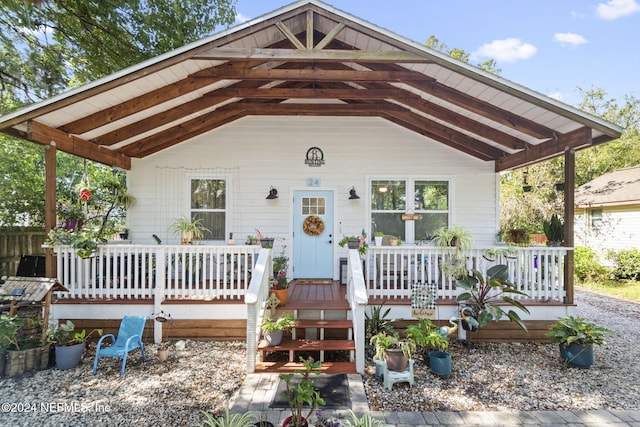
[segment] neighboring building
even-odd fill
[[[587,246],[605,255],[608,250],[614,250],[640,248],[640,167],[633,167],[612,172],[605,174],[578,188],[575,194],[575,246]]]

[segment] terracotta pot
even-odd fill
[[[166,361],[168,357],[167,350],[165,349],[159,349],[157,355],[158,355],[158,359],[162,362]]]
[[[273,289],[272,291],[280,301],[280,305],[285,305],[288,299],[288,289]]]

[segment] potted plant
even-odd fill
[[[256,245],[260,243],[260,241],[257,236],[249,235],[248,235],[246,240],[245,243],[247,245]]]
[[[593,346],[606,344],[605,335],[612,332],[611,330],[586,321],[584,318],[580,317],[567,316],[556,321],[550,328],[546,335],[550,342],[558,344],[562,360],[570,365],[582,368],[588,368],[594,363],[593,352]]]
[[[371,337],[370,344],[374,346],[375,350],[375,357],[379,360],[384,359],[387,365],[387,369],[394,371],[402,372],[406,370],[408,363],[416,349],[416,344],[414,340],[409,337],[402,339],[396,334],[390,335],[385,332],[381,332]]]
[[[511,309],[505,312],[501,305],[505,303],[518,309],[528,314],[529,310],[517,300],[510,297],[518,295],[526,296],[526,294],[516,289],[514,284],[508,280],[508,266],[501,264],[488,268],[485,277],[481,272],[474,270],[467,276],[456,281],[457,286],[466,291],[457,296],[457,302],[466,304],[463,315],[469,311],[476,321],[478,327],[482,327],[494,320],[499,320],[505,315],[519,326],[523,331],[528,332],[526,327],[517,312]]]
[[[180,236],[181,245],[192,245],[194,240],[200,240],[204,237],[204,233],[210,231],[202,224],[202,219],[183,216],[174,220],[169,227],[169,231],[175,235]]]
[[[292,329],[295,324],[295,318],[291,313],[287,313],[275,319],[269,318],[265,318],[261,324],[261,327],[265,338],[270,346],[276,346],[281,344],[284,332]]]
[[[11,316],[7,313],[2,313],[0,317],[0,375],[5,375],[10,376],[21,375],[24,371],[24,356],[19,354],[20,348],[20,342],[18,336],[19,332],[23,325],[21,320],[16,316]]]
[[[368,247],[366,240],[366,234],[363,233],[361,236],[344,236],[338,243],[339,247],[343,247],[347,246],[349,250],[350,249],[357,249],[360,255],[365,255],[367,251]]]
[[[311,415],[317,409],[318,405],[324,405],[325,401],[320,395],[319,391],[315,388],[315,382],[309,378],[312,373],[318,375],[320,374],[321,362],[315,360],[310,356],[307,360],[300,356],[299,359],[304,365],[304,369],[298,370],[293,374],[280,374],[280,378],[285,381],[286,387],[285,393],[292,415],[284,419],[282,427],[301,427],[308,426],[308,421]],[[301,376],[296,384],[293,380],[296,375]],[[307,405],[307,412],[305,417],[303,405]]]
[[[79,363],[83,354],[87,340],[95,333],[102,335],[102,329],[95,329],[88,333],[84,329],[79,332],[75,332],[75,326],[72,321],[68,320],[64,323],[61,323],[54,329],[48,333],[48,342],[55,344],[56,365],[58,369],[63,370],[75,368]]]
[[[382,246],[382,239],[384,235],[384,233],[382,232],[375,232],[374,235],[375,246]]]
[[[280,301],[280,305],[285,305],[287,301],[288,297],[288,290],[290,282],[287,276],[287,270],[279,270],[272,281],[272,291]]]
[[[407,337],[409,337],[416,342],[416,346],[422,350],[423,360],[429,363],[430,368],[433,373],[443,378],[448,378],[451,373],[451,355],[445,351],[449,344],[448,335],[448,331],[444,332],[440,331],[429,319],[421,319],[417,324],[408,326],[406,330]]]
[[[562,222],[558,217],[557,214],[553,214],[550,220],[543,220],[543,227],[544,233],[547,239],[547,246],[560,246],[564,239],[564,226]]]
[[[468,273],[466,252],[471,248],[471,233],[459,226],[454,225],[449,228],[443,227],[437,230],[434,235],[433,241],[436,246],[447,253],[443,256],[442,269],[444,273],[456,279],[463,277]]]
[[[234,245],[233,233],[231,231],[229,234],[229,238],[227,242],[228,245]]]

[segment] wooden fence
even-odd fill
[[[5,275],[15,275],[22,255],[44,255],[44,250],[42,246],[46,238],[45,233],[43,228],[27,227],[12,227],[10,228],[0,227],[0,276]]]

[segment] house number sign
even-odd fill
[[[324,159],[324,155],[321,149],[317,147],[312,147],[307,150],[306,155],[305,163],[311,167],[320,167],[325,163]]]
[[[306,178],[306,186],[309,187],[320,187],[321,183],[321,179],[319,178]]]

